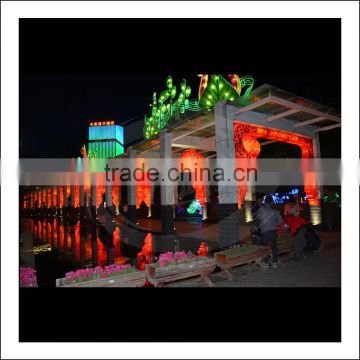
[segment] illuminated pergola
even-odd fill
[[[196,111],[188,113],[186,117],[169,123],[163,131],[163,136],[158,134],[134,146],[132,150],[136,152],[136,156],[160,156],[162,143],[166,136],[168,145],[166,151],[169,156],[182,154],[190,149],[195,150],[205,158],[255,158],[259,155],[260,149],[273,142],[286,142],[299,147],[303,158],[320,158],[319,132],[328,131],[341,126],[341,118],[339,113],[333,109],[265,84],[247,94],[246,98],[239,96],[235,99],[221,99],[213,104],[213,110],[201,108]],[[251,187],[245,184],[234,189],[219,186],[220,216],[220,232],[222,227],[232,227],[235,235],[238,226],[227,224],[230,220],[229,213],[235,212],[242,204],[244,200],[253,200]],[[321,222],[321,216],[319,203],[320,191],[318,187],[307,185],[305,181],[304,190],[308,196],[310,207],[311,219],[314,225]],[[238,200],[235,204],[234,199]]]

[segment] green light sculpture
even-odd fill
[[[177,89],[173,84],[172,76],[168,76],[166,83],[167,89],[161,92],[159,98],[153,93],[152,111],[150,116],[145,115],[143,133],[145,139],[151,139],[167,126],[177,109],[182,115],[187,110],[192,111],[211,110],[218,101],[223,100],[233,101],[239,98],[241,105],[245,105],[254,84],[253,78],[249,76],[245,76],[240,78],[235,74],[228,74],[229,83],[223,76],[216,74],[211,76],[210,81],[207,80],[209,76],[205,74],[200,76],[207,79],[200,83],[199,96],[199,101],[188,99],[191,93],[191,89],[186,83],[185,79],[181,80],[180,91],[177,99],[175,100]],[[245,94],[241,95],[241,90],[246,88]]]
[[[195,198],[191,203],[187,209],[187,211],[189,214],[193,214],[197,211],[201,211],[201,205],[199,201]]]
[[[239,95],[233,86],[220,75],[212,75],[204,91],[201,96],[199,103],[202,108],[212,108],[215,104],[221,100],[228,100],[233,101],[239,97]]]
[[[173,84],[172,76],[168,76],[166,83],[168,89],[160,93],[158,100],[154,91],[153,96],[153,103],[150,105],[152,108],[151,116],[145,116],[143,132],[145,139],[150,139],[160,132],[166,126],[176,110],[179,109],[180,113],[184,113],[188,109],[192,111],[199,111],[200,109],[197,101],[191,101],[187,98],[191,95],[191,87],[186,85],[186,79],[182,80],[178,97],[175,101],[174,99],[177,93],[177,88]]]

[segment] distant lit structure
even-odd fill
[[[116,157],[124,153],[124,131],[122,126],[116,125],[114,121],[105,121],[103,122],[91,122],[89,128],[89,141],[88,145],[89,153],[95,153],[97,158],[111,158]]]

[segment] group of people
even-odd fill
[[[309,230],[309,224],[301,215],[302,208],[293,200],[289,200],[286,204],[284,210],[284,218],[281,214],[280,211],[272,207],[272,201],[271,197],[266,197],[264,205],[262,199],[260,196],[252,210],[255,225],[252,230],[251,233],[254,243],[264,246],[271,246],[272,252],[272,259],[262,263],[263,267],[278,267],[278,255],[277,240],[283,231],[285,226],[289,228],[294,239],[293,243],[295,253],[294,260],[301,261],[304,257],[304,249],[306,242],[307,231]]]

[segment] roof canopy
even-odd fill
[[[316,133],[333,129],[341,126],[341,118],[339,112],[334,109],[287,92],[267,84],[264,84],[251,92],[244,104],[244,98],[239,98],[233,101],[228,101],[228,104],[235,107],[234,112],[236,116],[247,113],[258,113],[262,118],[266,115],[264,122],[267,127],[279,128],[286,124],[286,130],[296,133],[316,134]],[[215,122],[213,110],[203,110],[194,112],[185,112],[183,117],[171,121],[166,128],[167,131],[171,131],[173,135],[172,147],[175,152],[180,152],[186,149],[191,148],[199,150],[206,157],[212,157],[216,156],[215,136]],[[149,154],[149,155],[159,151],[160,145],[159,135],[158,134],[149,140],[145,140],[134,146],[142,155]],[[260,142],[262,146],[275,141]]]

